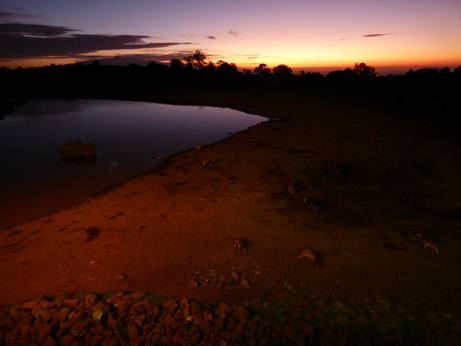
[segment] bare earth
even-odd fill
[[[284,296],[295,302],[315,292],[345,298],[381,294],[435,307],[442,314],[461,313],[461,267],[461,143],[458,131],[446,125],[399,116],[392,112],[317,95],[262,95],[245,101],[228,96],[228,104],[240,109],[278,118],[249,129],[199,152],[192,150],[172,156],[157,171],[136,178],[107,193],[88,199],[80,205],[0,231],[0,304],[15,303],[47,295],[57,295],[78,291],[141,291],[200,300],[231,300]],[[296,260],[300,249],[309,249],[317,255],[320,266],[318,272],[309,260]],[[416,233],[438,244],[439,256],[422,247]],[[304,195],[320,205],[319,213],[311,212],[302,201]],[[216,160],[215,169],[202,168],[202,160]],[[288,183],[295,183],[296,196],[289,195]],[[234,247],[233,238],[241,239],[243,246]]]

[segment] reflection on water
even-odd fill
[[[45,214],[70,203],[78,201],[111,185],[155,168],[159,161],[158,157],[164,158],[174,153],[189,149],[196,145],[206,145],[220,140],[235,132],[245,129],[268,119],[255,115],[247,114],[229,109],[209,107],[168,105],[152,103],[105,100],[75,100],[52,99],[48,100],[30,100],[0,122],[0,155],[2,159],[0,178],[1,189],[0,202],[3,207],[0,216],[0,228],[8,224],[5,220],[14,216],[19,220],[28,210],[37,209],[40,204],[49,206],[40,212]],[[66,164],[61,159],[59,148],[63,145],[76,140],[91,143],[96,147],[96,158],[91,165]]]

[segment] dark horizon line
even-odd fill
[[[406,65],[377,65],[373,66],[378,74],[379,75],[383,75],[395,73],[402,73],[409,72],[410,70],[433,69],[437,70],[447,67],[451,70],[461,66],[461,65],[443,65],[439,64],[435,65],[421,64],[422,65],[414,64],[410,64]],[[113,66],[126,67],[130,65],[137,65],[145,68],[150,63],[155,63],[169,67],[169,63],[165,63],[154,61],[147,62],[142,61],[123,64],[114,64],[103,62],[107,59],[93,59],[66,64],[56,64],[52,63],[48,65],[23,67],[22,66],[11,68],[5,65],[0,65],[0,70],[5,68],[13,71],[17,69],[37,69],[54,66],[73,66],[77,64],[82,64],[86,65],[91,64],[97,61],[103,66]],[[295,75],[302,72],[307,73],[317,73],[326,74],[340,70],[350,69],[354,66],[320,66],[315,67],[309,66],[303,67],[290,67]],[[253,68],[237,67],[240,73],[246,70],[252,71],[260,64],[256,64]],[[284,64],[279,64],[278,66],[282,65],[289,66]],[[388,71],[385,73],[382,71],[384,70]]]

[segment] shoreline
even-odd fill
[[[130,177],[118,181],[105,183],[99,178],[97,185],[106,185],[103,187],[89,186],[85,188],[86,194],[80,191],[75,191],[70,188],[65,191],[66,197],[63,196],[62,191],[58,194],[58,189],[52,193],[54,199],[49,201],[41,201],[40,205],[33,205],[34,201],[32,196],[26,200],[21,199],[16,202],[14,196],[3,197],[2,203],[9,204],[15,203],[18,207],[9,210],[9,214],[0,213],[0,229],[8,229],[40,218],[49,216],[62,210],[74,207],[84,202],[87,200],[108,192],[118,187],[128,181],[147,174],[153,173],[158,170],[169,157],[187,152],[194,149],[189,148],[172,154],[162,159],[154,168],[137,173]],[[20,195],[27,196],[27,190],[34,186],[33,182],[27,182],[16,195]],[[135,102],[152,103],[163,104],[151,100],[135,100]],[[177,103],[162,103],[164,104],[179,105],[193,105],[189,103],[175,102]],[[231,135],[218,141],[210,144],[218,143],[231,137]],[[24,214],[19,216],[13,216],[16,212]],[[194,106],[208,106],[201,103]],[[266,117],[264,121],[273,120]],[[52,183],[43,182],[47,186]],[[226,108],[219,106],[210,106],[213,107]],[[56,198],[60,202],[54,202]],[[252,113],[245,112],[247,115]],[[45,189],[41,188],[46,194]]]

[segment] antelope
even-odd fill
[[[421,233],[419,233],[415,235],[420,241],[423,247],[423,249],[429,248],[431,251],[431,252],[437,254],[435,255],[439,255],[438,245],[434,242],[430,240],[423,238]]]

